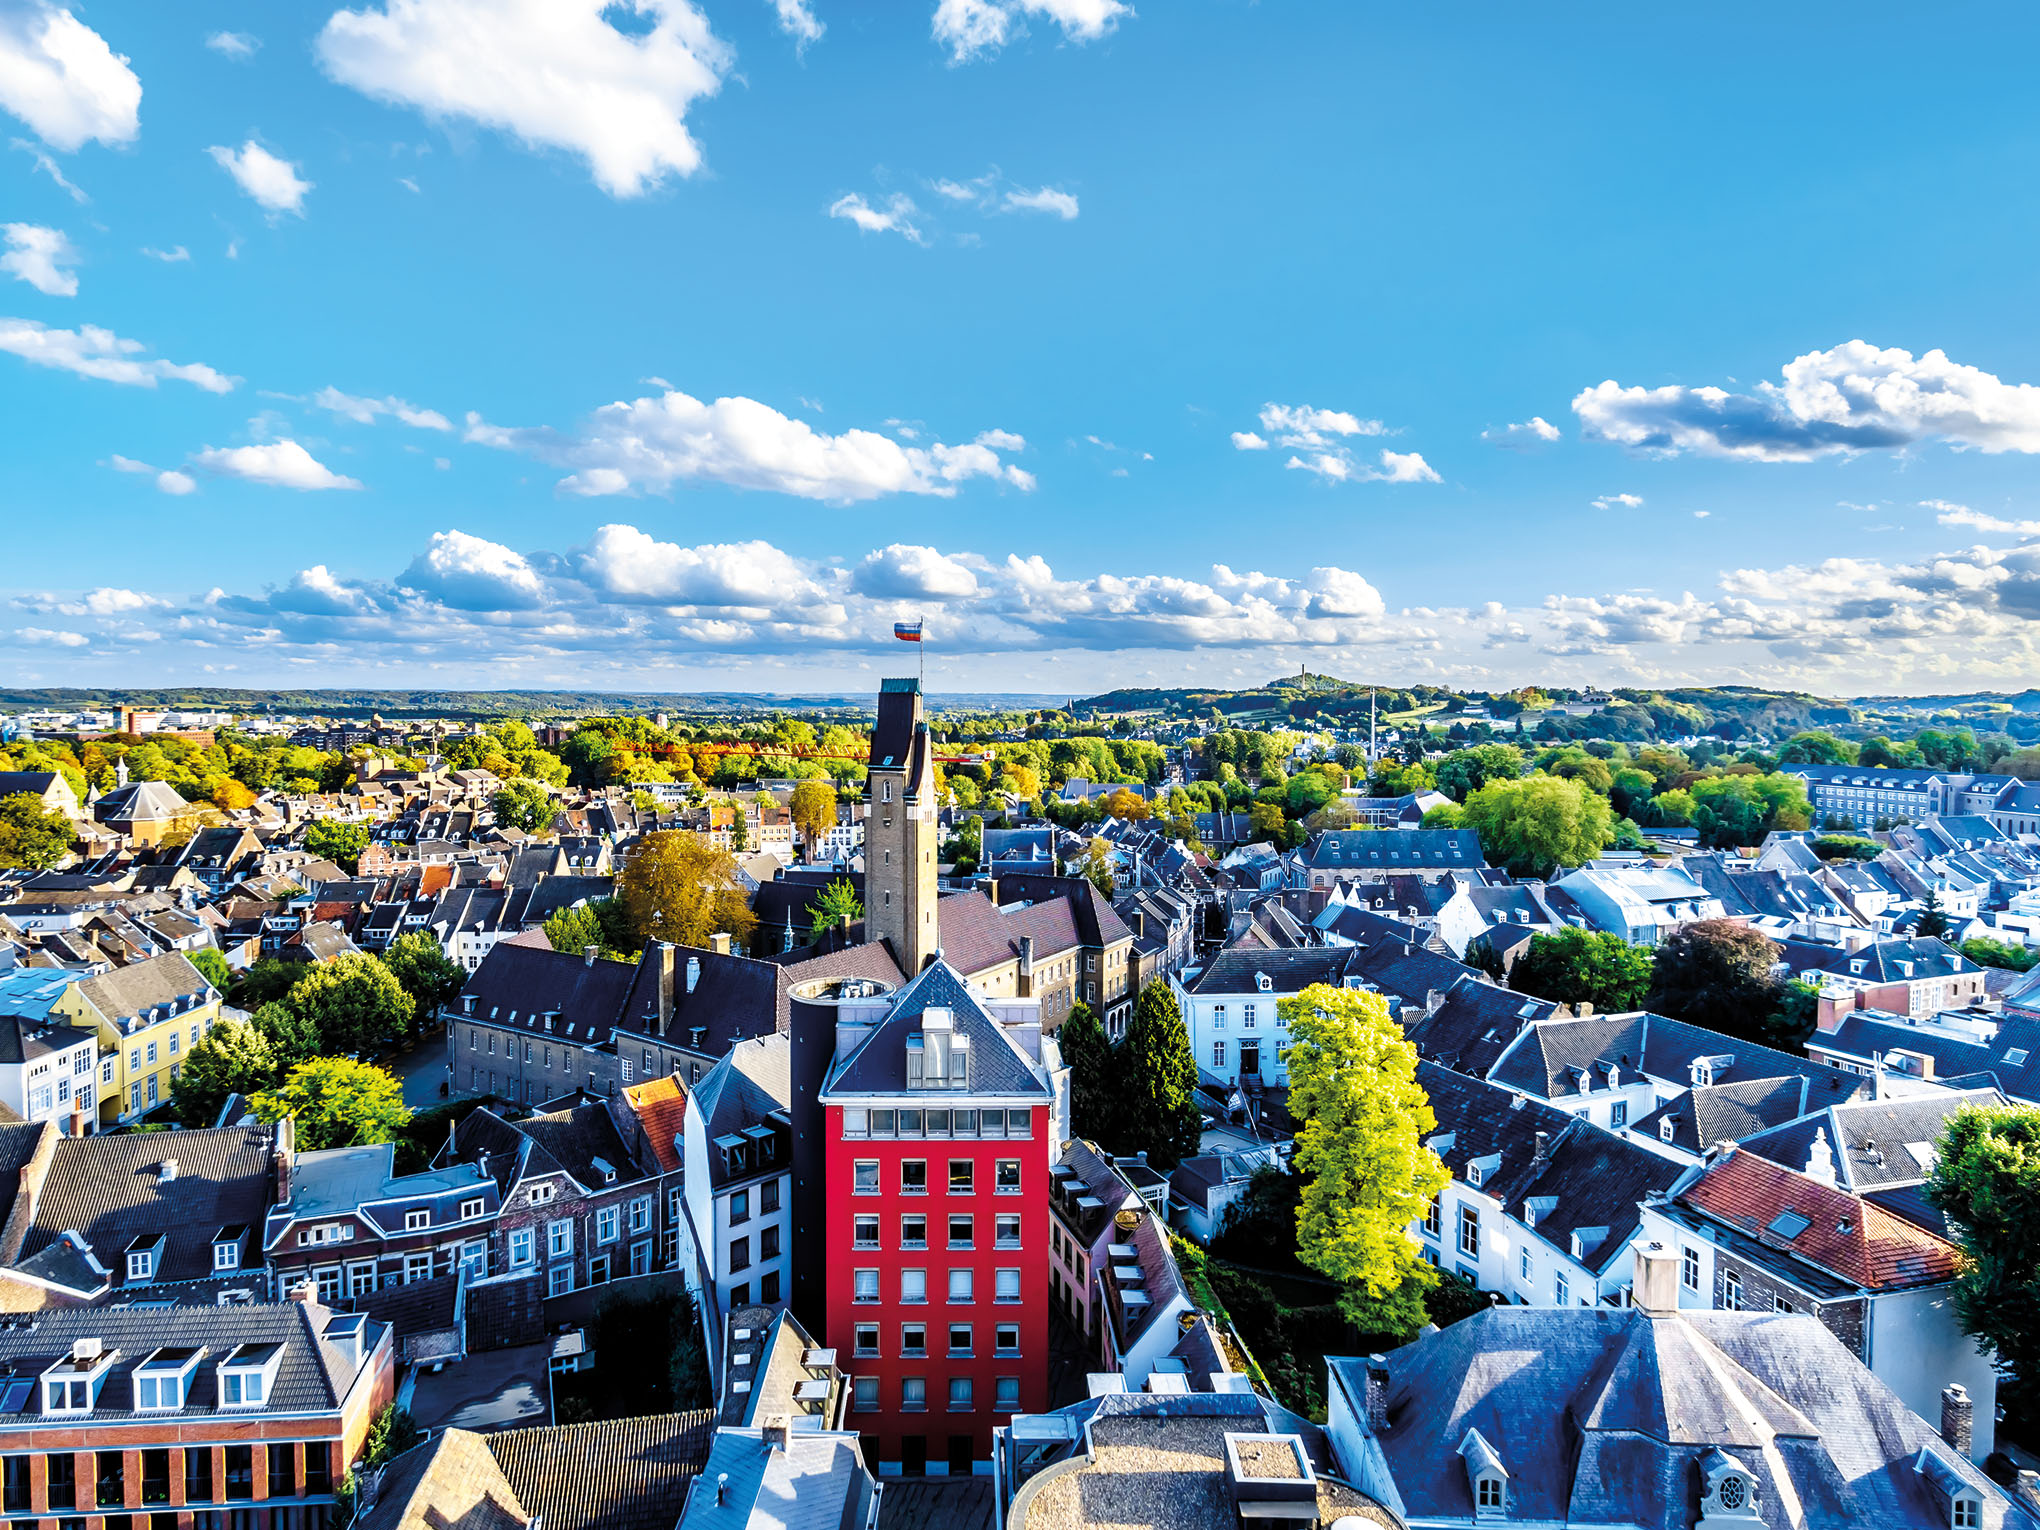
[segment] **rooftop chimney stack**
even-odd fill
[[[1533,1167],[1545,1165],[1549,1161],[1550,1151],[1550,1133],[1539,1130],[1535,1135],[1533,1158]]]
[[[1636,1248],[1632,1295],[1632,1304],[1649,1318],[1666,1318],[1676,1315],[1678,1307],[1679,1256],[1658,1242]]]
[[[1945,1441],[1965,1459],[1972,1458],[1974,1404],[1963,1385],[1954,1383],[1945,1388],[1941,1395],[1941,1418],[1940,1431]]]
[[[584,966],[592,968],[596,962],[599,952],[599,945],[589,944],[583,947]]]
[[[658,998],[658,1034],[663,1036],[667,1033],[672,1016],[675,961],[675,949],[672,943],[661,941],[657,947],[658,970],[657,994]]]
[[[1369,1433],[1377,1436],[1385,1432],[1388,1424],[1388,1408],[1387,1399],[1390,1376],[1383,1355],[1375,1354],[1369,1357],[1366,1372],[1365,1406]]]
[[[789,1419],[784,1415],[776,1415],[765,1420],[761,1432],[764,1445],[769,1450],[787,1451],[789,1447]]]
[[[731,934],[727,932],[715,932],[710,937],[712,950],[718,955],[727,956],[731,954]]]

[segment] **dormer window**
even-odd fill
[[[166,1240],[164,1236],[143,1234],[131,1241],[126,1250],[126,1278],[129,1283],[145,1283],[155,1279]]]
[[[1272,980],[1266,973],[1256,973],[1256,985],[1258,990],[1265,993],[1272,991]]]
[[[1700,1463],[1704,1476],[1703,1496],[1701,1506],[1701,1524],[1706,1525],[1711,1521],[1735,1524],[1761,1523],[1756,1478],[1734,1457],[1718,1449],[1709,1452]]]
[[[190,1381],[203,1351],[197,1348],[159,1348],[138,1366],[133,1377],[135,1409],[140,1412],[171,1411],[181,1408],[189,1394]]]
[[[43,1413],[48,1414],[82,1414],[95,1408],[100,1389],[118,1354],[118,1350],[105,1350],[98,1339],[86,1338],[74,1342],[70,1355],[48,1368],[41,1377],[43,1388]]]
[[[219,1366],[219,1403],[222,1408],[262,1406],[272,1392],[275,1372],[284,1347],[277,1343],[255,1343],[239,1345]]]
[[[1509,1474],[1495,1451],[1478,1430],[1469,1428],[1457,1449],[1466,1467],[1476,1522],[1500,1519],[1507,1513],[1507,1486]]]
[[[218,1229],[213,1242],[213,1270],[218,1271],[232,1271],[240,1268],[241,1246],[247,1229],[242,1225],[233,1225]]]
[[[1671,1144],[1674,1140],[1677,1117],[1671,1115],[1667,1115],[1661,1118],[1659,1129],[1660,1141]]]

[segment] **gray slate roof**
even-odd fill
[[[1231,949],[1217,952],[1185,989],[1198,996],[1251,995],[1261,991],[1259,980],[1264,974],[1270,981],[1270,995],[1295,994],[1318,982],[1343,988],[1347,975],[1359,967],[1360,951],[1349,946],[1288,949]]]
[[[487,1445],[520,1505],[549,1530],[672,1530],[689,1484],[707,1461],[714,1424],[713,1412],[703,1411],[608,1420],[602,1422],[512,1430],[486,1436]]]
[[[960,972],[943,960],[934,961],[897,994],[889,1015],[833,1073],[825,1087],[830,1094],[901,1094],[906,1092],[906,1037],[917,1030],[924,1010],[943,1006],[950,1010],[957,1035],[969,1038],[971,1053],[968,1089],[971,1094],[1049,1100],[1050,1092],[1025,1055],[986,1012]]]

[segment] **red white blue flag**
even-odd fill
[[[902,641],[918,643],[923,641],[923,620],[916,620],[912,622],[899,621],[894,624],[894,634],[897,639]]]

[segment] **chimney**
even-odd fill
[[[720,1507],[725,1505],[727,1488],[729,1479],[728,1472],[718,1473],[716,1491],[716,1505]]]
[[[1550,1134],[1544,1131],[1539,1131],[1535,1134],[1532,1167],[1539,1167],[1549,1162]]]
[[[596,962],[599,950],[598,946],[594,944],[588,944],[583,947],[584,966],[592,968]]]
[[[698,957],[689,956],[685,971],[685,992],[690,995],[695,992],[699,982],[701,970],[701,964]]]
[[[763,1443],[768,1450],[776,1450],[784,1452],[789,1448],[789,1421],[785,1415],[776,1415],[765,1419],[761,1431]]]
[[[159,1163],[158,1168],[159,1183],[168,1183],[177,1180],[179,1170],[178,1161],[174,1158],[166,1158]]]
[[[316,1302],[317,1292],[317,1282],[309,1277],[288,1288],[287,1297],[290,1302],[300,1304],[312,1304]]]
[[[1134,933],[1137,938],[1145,938],[1145,910],[1137,908],[1133,911],[1134,917]]]
[[[708,948],[718,956],[728,956],[730,952],[730,932],[726,930],[717,930],[714,934],[708,937]]]
[[[1034,936],[1022,935],[1019,941],[1018,975],[1016,996],[1022,998],[1034,997]]]
[[[1965,1387],[1958,1383],[1952,1383],[1941,1392],[1941,1415],[1940,1432],[1945,1441],[1965,1459],[1971,1459],[1973,1442],[1973,1403]]]
[[[276,1206],[289,1206],[292,1186],[292,1167],[290,1150],[280,1145],[272,1151],[273,1199]]]
[[[1365,1404],[1367,1428],[1370,1434],[1378,1436],[1385,1433],[1388,1423],[1388,1408],[1387,1399],[1390,1376],[1383,1355],[1377,1353],[1369,1356],[1365,1374]]]
[[[995,877],[988,877],[984,884],[984,890],[987,898],[994,907],[999,906],[999,880]]]
[[[2040,1512],[2040,1473],[2023,1469],[2018,1472],[2016,1482],[2016,1496],[2028,1510]]]
[[[1636,1247],[1632,1295],[1632,1304],[1649,1318],[1667,1318],[1675,1315],[1678,1308],[1679,1256],[1659,1243]]]
[[[657,949],[658,965],[658,1034],[664,1036],[667,1032],[672,1016],[675,949],[671,942],[660,942]]]

